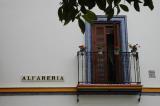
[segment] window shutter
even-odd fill
[[[93,78],[93,83],[122,83],[123,81],[123,77],[122,66],[120,56],[120,46],[121,48],[120,41],[120,24],[117,22],[111,22],[113,23],[97,24],[92,25],[92,67],[93,71],[92,73],[93,75],[92,80]]]
[[[120,46],[121,48],[120,41],[120,25],[118,23],[114,23],[114,48],[115,52],[119,52],[118,53],[114,53],[115,55],[114,54],[115,60],[115,67],[116,73],[115,71],[116,77],[116,82],[118,83],[122,83],[123,81],[123,77],[122,66],[121,59],[120,55],[121,57],[120,52]]]
[[[96,24],[98,25],[93,25],[92,30],[92,45],[93,43],[92,49],[93,65],[93,82],[96,83],[104,83],[106,82],[108,78],[107,73],[108,75],[107,70],[107,54],[106,47],[105,43],[106,45],[105,34],[105,27],[104,25],[100,25]]]

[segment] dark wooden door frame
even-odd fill
[[[92,50],[93,54],[92,55],[93,59],[92,63],[93,67],[93,83],[105,83],[109,82],[109,74],[108,61],[107,63],[108,59],[107,43],[105,39],[105,37],[107,36],[106,27],[112,26],[113,28],[114,44],[114,49],[119,49],[119,51],[121,46],[120,43],[120,23],[115,21],[107,23],[104,24],[102,23],[99,24],[99,23],[92,24]],[[98,48],[98,39],[102,39],[103,38],[105,40],[103,40],[100,42],[99,43],[105,44],[104,45],[103,49],[102,47],[104,53],[105,53],[103,62],[104,61],[103,65],[101,62],[101,66],[102,64],[104,68],[103,77],[100,78],[99,76],[101,75],[98,75],[103,73],[100,73],[97,67],[99,67],[97,62],[99,57],[98,55],[98,51],[97,46]],[[115,60],[115,66],[114,64],[116,72],[115,74],[116,78],[115,80],[117,81],[114,83],[121,83],[123,81],[121,67],[120,62],[120,58],[119,54],[115,54],[114,56]],[[97,35],[97,31],[99,34],[100,35]],[[98,31],[99,29],[99,32]],[[104,35],[101,35],[102,34]]]

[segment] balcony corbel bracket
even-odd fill
[[[141,93],[140,91],[138,101],[139,103],[141,100],[141,95],[142,97]]]
[[[77,103],[79,103],[79,94],[77,94]]]

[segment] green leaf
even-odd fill
[[[114,13],[114,9],[110,6],[108,6],[105,11],[106,17],[107,15],[107,20],[109,20],[113,17]]]
[[[78,7],[77,9],[75,0],[63,0],[66,1],[61,4],[63,4],[62,7],[63,5],[62,16],[64,17],[62,17],[64,21],[64,25],[67,25],[71,20],[73,22],[74,21],[76,17],[79,12]],[[59,14],[61,14],[61,12],[59,9]]]
[[[117,6],[121,1],[122,0],[114,0],[114,5]]]
[[[85,6],[81,6],[81,9],[80,9],[82,13],[86,14],[87,8],[86,10]]]
[[[79,18],[78,21],[78,23],[82,33],[84,34],[85,30],[85,24],[81,18]]]
[[[70,16],[72,20],[72,23],[74,21],[76,17],[79,12],[78,9],[75,9],[74,6],[71,10],[71,12]]]
[[[62,4],[63,10],[62,8],[63,13],[62,11],[63,14],[62,17],[63,15],[64,25],[67,25],[71,20],[71,16],[70,18],[71,11],[70,10],[71,6],[68,4],[67,0],[63,0],[63,4],[62,2],[63,6]]]
[[[89,10],[88,10],[85,12],[87,13],[82,16],[87,22],[91,23],[92,21],[97,19],[97,17],[95,13]]]
[[[64,4],[68,3],[68,0],[62,0]]]
[[[120,8],[117,4],[116,9],[117,7],[117,16],[120,12]]]
[[[76,0],[68,0],[70,5],[72,5],[76,6],[77,4]]]
[[[129,11],[128,7],[126,5],[122,4],[120,4],[121,9],[122,9],[127,12]]]
[[[106,9],[106,0],[95,0],[96,3],[99,9],[104,10]]]
[[[61,22],[63,19],[63,7],[61,7],[58,9],[58,13],[59,19]]]
[[[135,10],[139,12],[140,10],[139,2],[135,1],[134,4],[134,6]]]
[[[148,6],[150,9],[151,10],[155,9],[154,8],[153,1],[151,0],[144,0],[144,6]]]
[[[111,5],[114,0],[107,0],[107,2],[109,5],[110,7]]]
[[[95,0],[87,0],[86,2],[86,6],[87,6],[89,10],[93,8],[94,6],[95,8],[96,2],[95,4]]]
[[[84,0],[78,0],[78,3],[82,6],[84,6],[85,2]]]
[[[68,8],[64,8],[63,10],[64,12],[63,19],[64,17],[64,25],[67,25],[72,19],[73,12],[72,9],[67,7]]]
[[[67,19],[66,21],[65,19],[64,25],[66,25],[72,20]]]

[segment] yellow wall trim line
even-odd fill
[[[41,93],[45,92],[43,93],[47,92],[50,93],[48,92],[53,93],[76,93],[77,91],[77,87],[15,87],[13,88],[0,88],[0,93]],[[142,87],[142,92],[145,93],[160,93],[160,88],[143,87]],[[122,89],[122,87],[119,88]],[[128,86],[127,88],[129,89]],[[136,87],[135,89],[137,89]]]
[[[147,93],[160,93],[160,88],[156,88],[152,87],[154,88],[150,87],[143,87],[142,90],[142,92]]]
[[[3,93],[10,93],[8,92],[17,93],[22,93],[20,92],[28,93],[26,92],[31,93],[35,93],[40,92],[38,93],[42,92],[46,92],[50,93],[48,92],[53,93],[73,93],[77,91],[76,88],[77,87],[47,87],[41,88],[37,87],[29,88],[31,87],[23,88],[19,87],[21,88],[0,88],[0,92]]]

